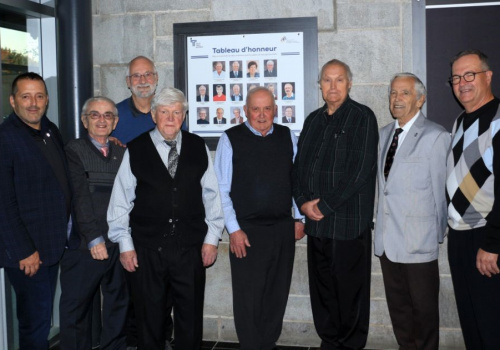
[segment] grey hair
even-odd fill
[[[329,66],[332,65],[339,65],[343,67],[346,72],[349,82],[352,82],[353,76],[353,75],[349,66],[345,63],[337,59],[332,59],[324,64],[321,69],[318,80],[318,83],[320,83],[325,69]]]
[[[417,76],[412,73],[406,72],[400,72],[402,73],[397,73],[391,78],[390,83],[388,90],[390,96],[391,87],[394,80],[398,78],[408,77],[409,78],[413,78],[414,82],[414,87],[417,94],[417,99],[420,99],[422,95],[423,96],[426,97],[427,93],[426,89],[423,83]]]
[[[153,61],[147,57],[143,56],[137,56],[130,61],[127,66],[128,75],[130,75],[131,74],[130,69],[133,63],[138,60],[141,59],[147,60],[153,67],[153,69],[154,73],[158,73],[157,72],[155,65]]]
[[[177,103],[181,103],[183,107],[183,112],[186,112],[188,109],[188,103],[185,96],[183,92],[178,89],[172,87],[168,87],[163,89],[158,93],[153,98],[151,106],[151,110],[156,110],[157,107],[161,105],[164,106],[168,106]]]
[[[88,114],[89,105],[94,102],[101,102],[101,101],[110,103],[113,107],[113,111],[112,111],[115,116],[118,116],[118,111],[114,101],[106,97],[102,96],[95,96],[86,100],[84,104],[83,105],[81,115],[84,115]]]
[[[460,58],[467,55],[477,55],[480,60],[482,69],[486,71],[490,70],[490,67],[488,61],[488,56],[481,51],[477,49],[468,49],[462,51],[458,53],[452,58],[450,62],[450,66],[453,66],[454,62]]]
[[[275,104],[274,96],[269,89],[263,86],[259,86],[255,88],[249,91],[248,91],[245,104],[248,106],[250,100],[255,93],[262,91],[269,95],[273,103],[273,107]]]

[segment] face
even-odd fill
[[[17,86],[18,90],[14,96],[10,96],[10,104],[17,116],[25,123],[31,127],[40,130],[41,126],[41,120],[46,110],[49,101],[47,93],[46,93],[44,84],[42,81],[27,79],[21,79],[17,81]]]
[[[182,103],[178,102],[171,105],[163,106],[161,105],[156,107],[156,110],[152,110],[152,116],[153,120],[156,124],[159,131],[163,137],[167,140],[173,140],[177,135],[180,129],[185,118],[185,114],[184,112]]]
[[[275,89],[274,86],[275,85],[269,84],[267,87],[269,91],[274,94]]]
[[[405,123],[415,116],[422,106],[425,100],[424,95],[417,99],[417,93],[415,89],[415,82],[413,78],[409,77],[399,77],[394,80],[392,84],[389,97],[390,109],[392,116],[402,123]]]
[[[207,115],[207,114],[206,110],[203,109],[199,111],[199,118],[203,120],[205,120]]]
[[[453,86],[453,90],[456,97],[468,112],[474,111],[482,106],[490,100],[492,95],[491,88],[492,71],[487,71],[484,73],[476,74],[473,82],[467,82],[462,78],[459,84]],[[462,76],[468,72],[473,72],[475,73],[483,71],[479,57],[476,55],[467,55],[461,57],[453,63],[452,70],[452,75],[458,75]]]
[[[285,85],[284,89],[286,94],[289,96],[293,93],[293,86],[290,84],[285,84]]]
[[[286,108],[285,111],[285,116],[288,118],[292,117],[292,109],[290,108]]]
[[[233,90],[233,94],[235,95],[239,95],[240,93],[240,89],[239,85],[234,85],[232,89]]]
[[[94,101],[88,105],[87,111],[84,113],[87,114],[94,112],[101,114],[98,119],[93,119],[88,115],[82,115],[81,119],[84,126],[88,131],[89,135],[100,142],[103,143],[102,139],[106,139],[111,133],[115,128],[118,122],[118,117],[114,116],[112,119],[108,119],[104,118],[104,114],[109,113],[114,115],[114,106],[110,103],[106,101]]]
[[[326,67],[323,72],[320,82],[320,89],[322,90],[322,94],[323,98],[328,105],[338,106],[343,103],[346,99],[348,95],[350,89],[353,83],[349,81],[347,73],[344,67],[336,64],[333,64]]]
[[[218,108],[216,111],[216,114],[218,119],[222,119],[224,114],[224,110],[222,108]]]
[[[127,85],[131,91],[133,95],[139,98],[148,98],[152,96],[155,92],[157,85],[158,80],[158,76],[155,71],[154,67],[150,61],[142,58],[139,58],[132,63],[130,67],[129,75],[126,79]],[[147,73],[155,73],[148,78],[143,75]],[[132,76],[136,74],[141,74],[140,78],[135,78]]]
[[[199,87],[199,91],[200,95],[204,95],[206,94],[206,90],[205,85],[204,87],[203,85]]]
[[[257,66],[256,65],[252,65],[249,67],[249,71],[251,75],[254,75],[257,69]]]
[[[223,88],[221,87],[217,87],[216,89],[217,93],[219,96],[222,95],[223,91]]]
[[[234,109],[233,112],[235,118],[238,119],[239,119],[240,115],[240,110],[238,109]]]
[[[267,62],[267,69],[270,71],[272,71],[274,67],[274,63],[271,61],[269,62]]]
[[[239,69],[239,63],[237,62],[233,62],[232,67],[233,67],[233,71],[238,71]]]
[[[220,73],[222,70],[222,65],[221,63],[217,63],[216,65],[216,69],[217,73]]]
[[[248,104],[244,106],[244,110],[247,117],[249,123],[254,129],[258,131],[265,136],[270,129],[271,129],[276,111],[276,107],[274,103],[274,99],[268,92],[264,91],[258,91],[253,94],[248,102]]]

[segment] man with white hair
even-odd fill
[[[275,68],[275,62],[272,60],[267,60],[266,65],[266,69],[264,72],[264,77],[275,77],[277,76],[277,72]]]

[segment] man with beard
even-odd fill
[[[154,63],[146,57],[142,56],[138,56],[130,61],[126,78],[127,86],[133,95],[117,104],[118,113],[120,116],[120,120],[112,135],[125,145],[133,139],[141,134],[154,128],[155,125],[151,116],[151,102],[154,96],[158,81],[158,75]]]

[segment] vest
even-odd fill
[[[232,200],[238,222],[242,225],[246,223],[253,224],[270,225],[284,219],[291,218],[292,196],[291,174],[293,161],[293,145],[290,134],[290,130],[286,127],[275,124],[273,132],[265,137],[254,135],[244,123],[225,131],[232,145],[233,155],[232,161],[233,167],[232,185],[230,196]]]
[[[148,248],[161,250],[168,244],[169,238],[174,237],[182,244],[188,246],[202,244],[208,228],[205,222],[205,212],[202,199],[202,188],[200,182],[208,166],[208,159],[203,139],[195,135],[182,131],[182,146],[175,178],[172,179],[154,145],[149,133],[145,133],[130,142],[128,146],[130,158],[131,171],[138,181],[135,191],[136,197],[133,208],[130,214],[130,225],[134,244]]]

